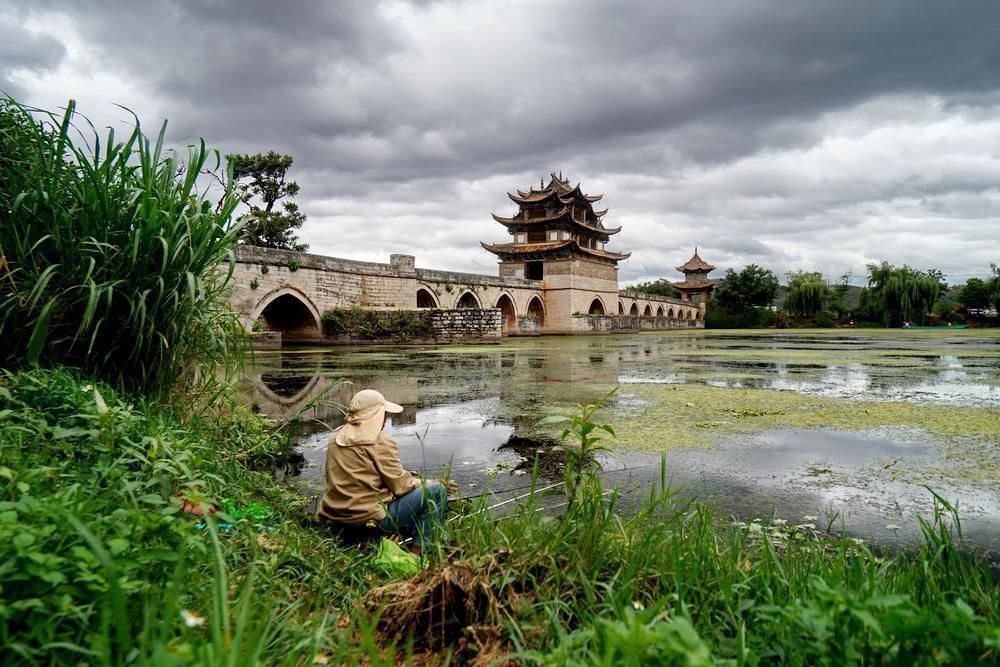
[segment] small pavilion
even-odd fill
[[[695,303],[706,303],[715,287],[715,282],[708,277],[709,273],[717,267],[706,262],[699,256],[697,247],[695,247],[693,256],[684,264],[675,268],[684,274],[685,278],[682,282],[673,284],[682,294],[682,299]]]

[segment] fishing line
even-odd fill
[[[503,489],[490,489],[478,494],[454,498],[449,502],[459,502],[473,500],[489,495],[497,495],[515,492],[531,488],[535,484],[526,484],[524,485]],[[594,473],[598,476],[613,473],[622,473],[661,465],[660,461],[652,463],[615,469],[603,469]]]

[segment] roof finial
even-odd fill
[[[544,189],[544,177],[540,177],[540,188]]]
[[[563,172],[560,168],[559,176],[559,180],[562,181],[563,179]]]

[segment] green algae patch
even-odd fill
[[[946,457],[958,457],[969,447],[961,440],[992,441],[1000,431],[1000,411],[995,410],[896,402],[861,401],[805,395],[789,391],[725,388],[696,385],[635,384],[623,387],[619,396],[620,407],[607,417],[615,424],[619,445],[663,452],[675,447],[710,446],[727,436],[750,435],[777,428],[826,428],[855,431],[888,427],[919,428],[950,446],[944,452]]]

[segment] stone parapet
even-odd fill
[[[477,274],[416,268],[415,273],[418,280],[439,283],[451,283],[457,285],[477,285],[514,288],[541,289],[543,285],[542,281],[511,277],[490,276]]]
[[[299,252],[241,245],[235,248],[235,257],[237,262],[248,264],[275,265],[294,265],[300,269],[310,269],[322,271],[385,276],[395,277],[405,273],[389,264],[359,261]]]
[[[659,295],[640,292],[629,290],[619,290],[619,296],[624,298],[637,299],[662,303],[666,303],[688,307],[697,307],[697,304],[677,298],[663,296]]]

